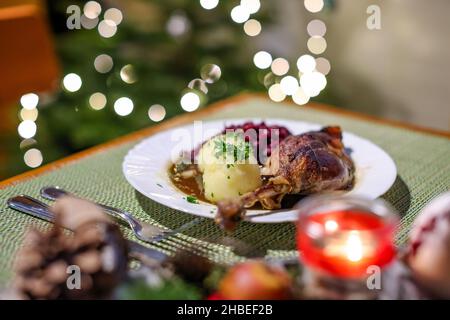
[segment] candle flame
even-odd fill
[[[325,223],[325,229],[326,231],[332,233],[330,232],[335,232],[338,228],[339,227],[337,222],[334,220],[327,220]]]
[[[345,248],[345,252],[348,259],[349,260],[353,262],[356,262],[362,259],[363,253],[363,245],[360,236],[357,231],[352,231],[349,236],[346,242]]]

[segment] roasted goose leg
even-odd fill
[[[266,209],[275,209],[280,208],[283,197],[287,194],[297,194],[304,195],[327,191],[348,189],[352,184],[354,177],[354,166],[352,161],[345,151],[342,141],[342,133],[340,127],[335,127],[325,127],[319,131],[313,131],[287,137],[272,154],[262,171],[268,179],[266,184],[254,191],[246,194],[238,199],[232,200],[235,204],[231,207],[230,200],[218,204],[218,213],[217,220],[222,223],[231,217],[235,220],[237,216],[243,217],[243,208],[251,207],[258,202]],[[229,208],[235,208],[235,214]]]

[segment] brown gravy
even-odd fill
[[[169,168],[169,176],[174,186],[187,195],[193,196],[197,198],[197,199],[201,201],[210,203],[205,197],[203,191],[201,180],[201,177],[180,178],[175,176],[175,164],[171,164]]]

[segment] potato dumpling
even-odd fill
[[[198,166],[203,175],[203,182],[205,198],[214,203],[220,200],[238,197],[259,187],[261,183],[260,169],[250,144],[239,134],[227,134],[214,137],[204,144],[199,153],[198,160]]]

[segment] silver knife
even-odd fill
[[[9,207],[20,212],[25,213],[52,223],[54,222],[54,215],[49,209],[48,205],[36,199],[26,195],[21,195],[10,198],[6,201]],[[151,248],[146,247],[134,241],[127,240],[130,253],[130,257],[131,256],[140,260],[144,260],[147,259],[151,260],[155,260],[159,262],[164,262],[168,257],[167,255],[161,252]]]

